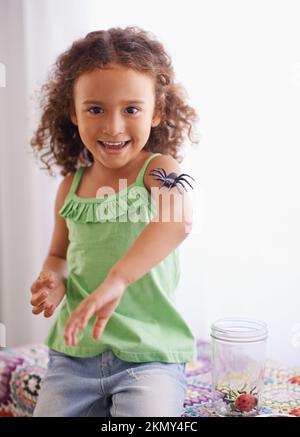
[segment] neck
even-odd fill
[[[139,162],[146,154],[148,153],[144,151],[140,151],[137,155],[124,165],[124,166],[116,168],[110,168],[105,166],[100,162],[96,160],[94,162],[90,168],[90,176],[96,180],[100,177],[106,180],[112,179],[116,180],[121,178],[126,177],[135,169]]]

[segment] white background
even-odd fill
[[[292,365],[300,363],[300,316],[299,312],[300,264],[299,150],[300,88],[300,3],[296,1],[237,0],[217,1],[154,1],[30,0],[0,0],[0,61],[6,68],[6,87],[0,86],[0,140],[1,222],[0,321],[6,325],[8,346],[43,341],[52,321],[31,315],[29,288],[39,271],[47,252],[53,225],[53,201],[60,178],[53,179],[37,167],[30,150],[29,141],[38,120],[36,92],[47,76],[48,71],[56,56],[89,31],[118,26],[136,25],[154,33],[163,43],[172,57],[178,81],[182,82],[199,116],[200,145],[194,148],[186,145],[183,169],[198,179],[193,194],[197,223],[191,235],[181,246],[182,273],[177,302],[178,306],[197,338],[209,339],[209,327],[214,320],[226,316],[252,317],[264,320],[269,326],[268,356]]]

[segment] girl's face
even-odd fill
[[[117,168],[122,167],[137,156],[145,145],[150,135],[151,127],[157,126],[160,121],[159,116],[154,114],[155,99],[154,88],[154,79],[149,75],[116,64],[112,64],[103,69],[97,69],[83,74],[76,79],[73,90],[75,113],[71,115],[72,122],[78,126],[81,139],[94,158],[95,162],[109,168]],[[103,144],[103,142],[118,143],[128,141],[124,147],[120,148],[117,144],[109,146]]]

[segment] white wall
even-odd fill
[[[9,67],[6,88],[0,88],[2,215],[1,231],[2,251],[0,318],[7,324],[8,345],[42,341],[51,322],[33,317],[27,304],[28,286],[39,269],[48,248],[51,233],[54,195],[59,179],[52,180],[34,164],[28,153],[28,139],[37,119],[34,114],[33,93],[46,77],[47,71],[59,53],[70,45],[73,40],[93,30],[115,26],[137,25],[151,31],[158,36],[172,56],[178,78],[185,86],[200,117],[199,128],[201,139],[198,149],[187,148],[184,169],[197,179],[194,195],[195,211],[200,223],[181,247],[182,277],[178,295],[178,305],[196,336],[208,338],[210,324],[217,318],[227,316],[247,316],[265,320],[270,327],[269,356],[293,364],[299,363],[300,346],[293,336],[293,329],[299,329],[300,247],[299,167],[300,55],[299,1],[197,1],[175,2],[170,0],[146,2],[58,0],[0,1],[0,28],[6,37],[0,46],[0,62],[4,59]],[[17,205],[22,205],[22,216],[17,219],[8,219],[17,209]]]

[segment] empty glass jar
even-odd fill
[[[258,414],[260,397],[263,388],[264,378],[267,331],[267,326],[264,322],[256,320],[243,318],[226,318],[218,320],[212,324],[211,328],[212,350],[212,378],[213,400],[216,414],[222,416],[254,416]]]

